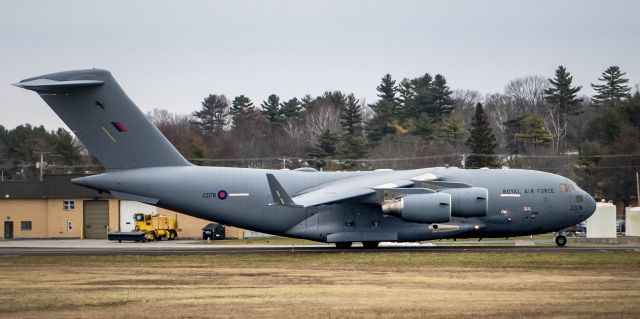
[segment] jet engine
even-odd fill
[[[440,223],[449,222],[451,217],[451,195],[444,193],[429,193],[427,194],[410,194],[402,197],[396,198],[383,202],[382,209],[383,214],[395,216],[409,222],[424,223]]]
[[[451,215],[458,217],[482,217],[487,215],[488,207],[488,191],[486,188],[474,187],[468,187],[464,188],[453,188],[441,190],[441,193],[446,193],[451,195]]]

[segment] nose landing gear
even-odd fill
[[[566,245],[567,241],[566,237],[563,235],[559,234],[559,235],[555,237],[555,242],[557,246],[562,247]]]

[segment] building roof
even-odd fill
[[[107,193],[100,193],[94,190],[79,186],[71,183],[71,180],[78,177],[89,176],[82,174],[52,174],[43,176],[43,181],[29,182],[0,182],[0,199],[38,199],[61,198],[102,198],[113,197]]]

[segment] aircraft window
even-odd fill
[[[560,185],[560,192],[562,193],[566,192],[570,192],[576,189],[575,188],[573,185],[569,184],[563,184],[565,183],[561,184]]]

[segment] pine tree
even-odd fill
[[[553,142],[553,137],[551,133],[544,127],[544,122],[537,113],[533,113],[528,115],[521,118],[521,127],[523,131],[520,133],[516,133],[516,137],[525,143],[530,144],[534,146],[534,148],[540,145],[543,146],[547,146]]]
[[[253,114],[254,110],[254,106],[252,101],[248,97],[241,95],[234,98],[230,111],[232,118],[233,126],[235,127],[245,118]]]
[[[299,118],[299,116],[302,110],[302,105],[298,99],[294,97],[294,98],[291,99],[280,104],[280,113],[282,118],[287,119],[295,119]]]
[[[195,119],[192,123],[196,125],[205,135],[210,135],[217,136],[221,135],[225,127],[227,126],[229,118],[229,106],[227,98],[223,95],[216,95],[212,94],[203,100],[202,104],[202,108],[200,111],[196,111],[192,113]]]
[[[353,94],[351,94],[346,97],[346,104],[340,116],[341,125],[343,130],[341,150],[340,151],[340,157],[347,160],[342,162],[343,169],[351,169],[355,167],[355,162],[351,159],[360,159],[366,155],[366,150],[363,138],[362,129],[362,120],[361,109],[358,98],[357,100]]]
[[[310,95],[308,94],[301,98],[301,104],[303,111],[307,112],[308,111],[312,109],[316,104],[316,99],[315,99]]]
[[[568,116],[573,115],[579,115],[581,112],[581,104],[582,100],[576,97],[582,86],[571,87],[573,78],[564,66],[559,66],[555,73],[555,79],[549,79],[551,86],[544,91],[545,99],[548,103],[552,105],[553,125],[555,131],[556,141],[556,148],[559,148],[560,141],[563,140],[567,133],[568,120]]]
[[[592,88],[598,93],[591,98],[597,106],[602,105],[608,108],[611,107],[624,98],[629,96],[631,89],[627,84],[629,80],[622,77],[627,74],[625,72],[621,72],[619,66],[611,66],[602,73],[602,77],[597,79],[604,84],[591,84]]]
[[[404,125],[409,118],[410,110],[413,104],[412,104],[415,97],[415,93],[413,85],[411,80],[404,78],[400,83],[397,88],[398,94],[399,95],[398,100],[399,102],[397,107],[396,116],[400,125]]]
[[[232,116],[242,115],[246,115],[250,113],[253,109],[254,106],[252,101],[247,97],[243,95],[238,96],[233,99],[231,107],[230,112]]]
[[[582,100],[576,97],[578,92],[581,90],[582,86],[572,87],[573,76],[568,72],[564,66],[559,66],[555,73],[555,79],[548,79],[552,86],[544,91],[546,101],[551,104],[556,105],[560,112],[566,115],[577,115],[580,107]]]
[[[489,124],[488,118],[483,109],[482,104],[478,103],[471,123],[470,135],[465,144],[471,149],[472,154],[467,157],[465,165],[468,169],[469,168],[496,167],[496,162],[495,149],[497,146],[496,139]]]
[[[374,112],[374,116],[368,124],[368,134],[371,140],[377,141],[386,135],[396,132],[392,125],[393,115],[397,107],[396,88],[395,83],[390,74],[386,74],[381,80],[381,84],[376,89],[379,93],[380,100],[374,104],[370,105],[371,108]]]
[[[439,122],[446,116],[444,115],[450,114],[454,109],[455,103],[451,97],[452,93],[451,89],[447,85],[445,77],[437,73],[433,81],[431,90],[432,92],[432,102],[434,110],[436,121]]]
[[[408,117],[416,119],[420,117],[422,113],[425,113],[432,119],[436,118],[436,112],[433,108],[433,96],[432,87],[433,77],[429,73],[425,73],[422,77],[414,78],[411,82],[414,89],[414,98],[408,109]]]
[[[361,108],[358,100],[353,94],[349,94],[346,99],[346,105],[340,115],[340,119],[341,125],[346,134],[350,134],[353,135],[357,133],[360,134],[362,126],[362,117]]]
[[[305,154],[309,159],[309,164],[317,169],[323,168],[326,164],[326,159],[331,157],[335,155],[336,151],[336,147],[338,140],[338,136],[327,129],[318,137],[317,142],[305,148]]]
[[[419,117],[411,120],[411,128],[409,131],[411,134],[422,137],[426,141],[432,141],[436,139],[436,127],[432,119],[425,113],[421,113]]]
[[[275,123],[281,122],[282,118],[280,110],[280,98],[276,94],[272,94],[261,104],[262,112],[272,124]]]

